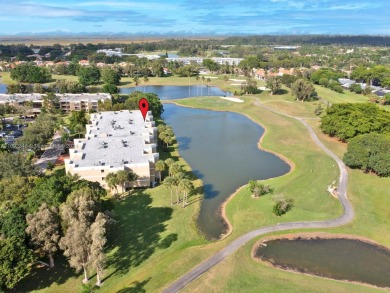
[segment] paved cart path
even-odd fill
[[[255,100],[254,105],[284,116],[298,120],[301,123],[307,128],[312,139],[322,150],[335,160],[340,170],[340,175],[338,187],[338,197],[343,207],[344,212],[343,215],[335,219],[323,221],[313,221],[293,222],[283,223],[271,226],[263,227],[249,232],[239,237],[229,244],[223,249],[216,253],[211,257],[181,277],[168,287],[161,292],[166,293],[172,293],[177,292],[227,257],[232,254],[239,248],[255,237],[272,232],[295,229],[322,228],[330,228],[344,225],[352,221],[355,214],[346,194],[348,181],[348,174],[347,169],[342,160],[338,157],[321,142],[309,124],[304,120],[305,118],[288,115],[266,106],[257,99]]]

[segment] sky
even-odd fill
[[[31,1],[9,0],[0,0],[0,35],[60,33],[71,34],[81,33],[132,34],[179,34],[194,35],[198,34],[209,35],[259,34],[369,34],[390,35],[390,0],[208,0],[142,0],[138,1],[116,0],[67,0],[57,1],[51,0]]]

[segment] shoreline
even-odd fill
[[[256,121],[252,117],[247,114],[236,111],[220,110],[201,107],[197,107],[185,105],[180,104],[173,100],[162,100],[162,103],[173,104],[180,107],[184,107],[194,109],[200,109],[213,111],[220,112],[226,112],[235,113],[243,115],[249,119],[254,123],[258,125],[264,129],[264,130],[258,141],[257,145],[258,149],[273,154],[282,160],[291,167],[290,168],[289,172],[277,177],[281,177],[289,174],[295,170],[295,164],[291,160],[284,156],[271,150],[262,147],[262,142],[264,138],[267,133],[267,128]],[[239,187],[235,191],[227,197],[221,205],[219,209],[219,215],[223,220],[227,230],[221,233],[219,238],[215,240],[215,242],[224,240],[232,233],[234,228],[227,216],[226,209],[227,204],[232,200],[237,193],[247,186],[247,184]],[[275,179],[276,177],[271,177],[269,178],[263,180]],[[264,181],[262,180],[255,180],[258,181]]]
[[[373,288],[385,290],[389,290],[390,287],[380,287],[372,284],[354,281],[339,279],[317,275],[314,273],[310,273],[302,272],[287,266],[283,267],[279,265],[275,265],[271,263],[256,256],[256,250],[262,245],[269,241],[276,240],[291,240],[302,239],[306,240],[315,239],[345,239],[359,241],[365,243],[371,244],[383,249],[390,250],[389,248],[363,236],[339,233],[319,232],[299,232],[295,233],[283,234],[277,235],[273,235],[262,237],[256,241],[251,250],[251,259],[260,264],[265,265],[272,268],[301,275],[315,277],[323,279],[353,284],[365,286]]]

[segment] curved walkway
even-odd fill
[[[172,293],[177,292],[227,257],[235,252],[239,248],[244,245],[249,241],[254,238],[267,233],[295,229],[320,228],[330,228],[344,225],[352,221],[355,214],[346,194],[348,181],[348,176],[347,169],[342,160],[338,157],[321,142],[310,125],[309,125],[302,119],[306,118],[296,117],[282,113],[262,104],[257,98],[253,105],[261,107],[275,113],[291,118],[295,119],[302,123],[308,130],[311,137],[316,144],[326,153],[336,161],[340,171],[340,175],[338,187],[338,197],[343,207],[344,211],[343,215],[338,218],[332,220],[320,221],[292,222],[278,224],[253,230],[239,237],[229,244],[223,249],[212,256],[186,274],[181,277],[167,288],[161,291],[165,293]]]

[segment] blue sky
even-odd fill
[[[0,35],[5,35],[25,33],[41,33],[59,31],[66,33],[76,33],[83,32],[96,33],[100,32],[115,33],[160,33],[165,34],[174,33],[197,34],[276,34],[321,34],[325,33],[336,34],[390,34],[390,0],[253,0],[160,0],[124,1],[114,0],[88,0],[84,1],[70,0],[56,1],[52,0],[32,1],[8,0],[0,0]]]

